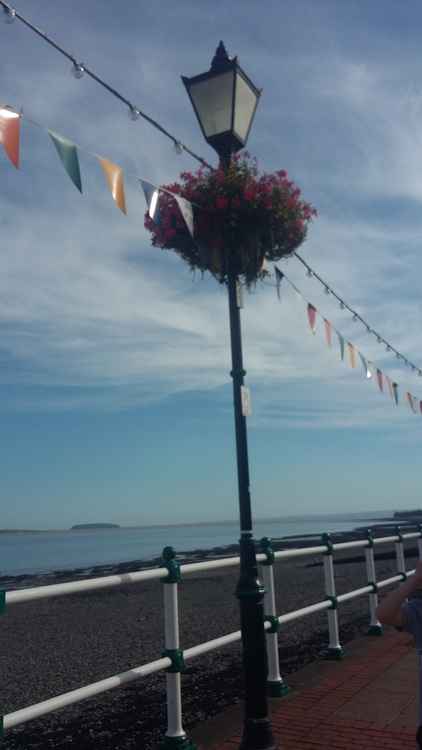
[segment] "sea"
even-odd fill
[[[239,536],[238,522],[227,522],[141,527],[124,527],[108,529],[65,530],[53,531],[0,531],[0,576],[9,576],[45,573],[137,561],[148,561],[159,556],[165,546],[171,545],[179,553],[223,547],[237,543]],[[279,539],[295,536],[319,535],[324,532],[342,532],[351,531],[360,526],[373,526],[392,516],[392,511],[373,512],[326,515],[293,516],[258,520],[254,522],[254,535],[257,540],[265,536]]]

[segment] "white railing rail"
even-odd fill
[[[280,626],[314,613],[327,610],[329,639],[326,657],[331,658],[342,658],[343,650],[340,642],[337,611],[338,605],[364,595],[369,595],[369,635],[382,635],[382,628],[376,617],[377,591],[403,580],[415,570],[406,571],[404,541],[417,538],[419,559],[422,559],[422,524],[417,532],[403,533],[398,526],[394,536],[374,538],[369,528],[365,539],[333,544],[329,534],[323,534],[321,545],[273,552],[269,538],[261,541],[261,552],[256,555],[260,564],[265,588],[264,603],[268,664],[268,691],[271,696],[281,696],[288,692],[288,687],[281,676],[278,653],[278,631]],[[152,662],[7,714],[0,718],[0,733],[33,719],[166,669],[167,707],[167,723],[166,742],[179,747],[186,736],[182,722],[181,678],[185,662],[203,654],[239,641],[241,637],[241,630],[211,640],[181,651],[179,640],[178,588],[181,575],[238,566],[240,557],[231,557],[199,563],[190,563],[179,566],[173,548],[167,547],[163,552],[163,567],[123,574],[4,592],[0,592],[0,614],[9,607],[29,601],[115,587],[157,579],[163,581],[165,650],[161,657]],[[274,580],[274,564],[278,561],[312,555],[322,555],[326,598],[303,608],[277,616],[276,610]],[[364,548],[368,585],[340,595],[336,595],[333,556],[335,552],[355,548]],[[382,544],[394,544],[398,574],[380,581],[376,580],[374,546]]]

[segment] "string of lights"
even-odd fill
[[[0,0],[0,7],[2,7],[4,12],[4,20],[8,23],[12,23],[17,19],[56,50],[73,63],[72,72],[77,79],[81,78],[85,74],[95,81],[116,98],[127,106],[130,118],[135,121],[142,118],[173,142],[174,147],[177,153],[181,153],[184,151],[196,160],[202,165],[208,168],[213,169],[214,168],[155,120],[136,106],[124,96],[81,62],[52,39],[42,30],[26,19],[4,0]]]
[[[422,369],[411,361],[391,344],[380,334],[355,310],[308,264],[296,251],[294,254],[299,261],[306,268],[307,276],[311,278],[315,278],[324,288],[325,293],[335,298],[339,303],[341,309],[349,311],[352,315],[354,321],[360,321],[368,333],[375,336],[378,343],[384,345],[388,353],[394,353],[397,359],[401,360],[405,365],[409,366],[413,372],[417,372],[419,376],[422,376]]]
[[[52,39],[43,31],[29,21],[4,0],[0,0],[0,6],[4,12],[4,20],[8,23],[12,23],[17,19],[61,54],[73,63],[72,72],[75,77],[79,79],[85,74],[95,81],[116,98],[127,106],[130,118],[135,121],[142,118],[173,142],[174,147],[178,153],[186,152],[202,165],[210,169],[214,168],[155,120],[148,115],[90,69]],[[382,336],[325,281],[297,252],[293,254],[306,269],[308,276],[316,279],[324,288],[327,295],[331,295],[339,302],[340,308],[348,310],[352,315],[354,320],[362,323],[367,332],[375,336],[379,344],[384,344],[387,352],[392,353],[413,371],[422,377],[422,369],[413,363]]]

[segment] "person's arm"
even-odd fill
[[[404,601],[417,589],[422,589],[422,561],[419,560],[416,565],[415,573],[396,590],[387,595],[378,606],[376,610],[376,615],[380,623],[390,625],[401,627],[405,624],[401,608]]]

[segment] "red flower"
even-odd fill
[[[218,196],[216,199],[215,204],[217,209],[219,210],[223,210],[227,209],[229,203],[228,198],[227,198],[223,196]]]
[[[249,188],[244,191],[244,198],[247,202],[251,202],[255,200],[256,196],[256,192],[253,188]]]
[[[214,170],[202,167],[196,172],[183,172],[179,182],[163,186],[159,196],[160,224],[153,222],[147,214],[144,219],[145,226],[151,233],[153,246],[175,250],[193,269],[210,270],[222,281],[226,280],[226,271],[223,264],[220,271],[216,271],[218,264],[209,258],[224,246],[225,226],[225,214],[230,207],[234,219],[233,230],[237,239],[236,263],[239,274],[243,274],[248,284],[259,278],[263,257],[273,261],[289,255],[297,249],[306,236],[308,224],[317,213],[313,206],[302,199],[300,190],[288,176],[285,169],[271,174],[259,174],[256,160],[243,153],[235,155],[227,172],[221,168]],[[194,237],[188,231],[177,203],[171,193],[181,196],[193,204],[194,218]]]

